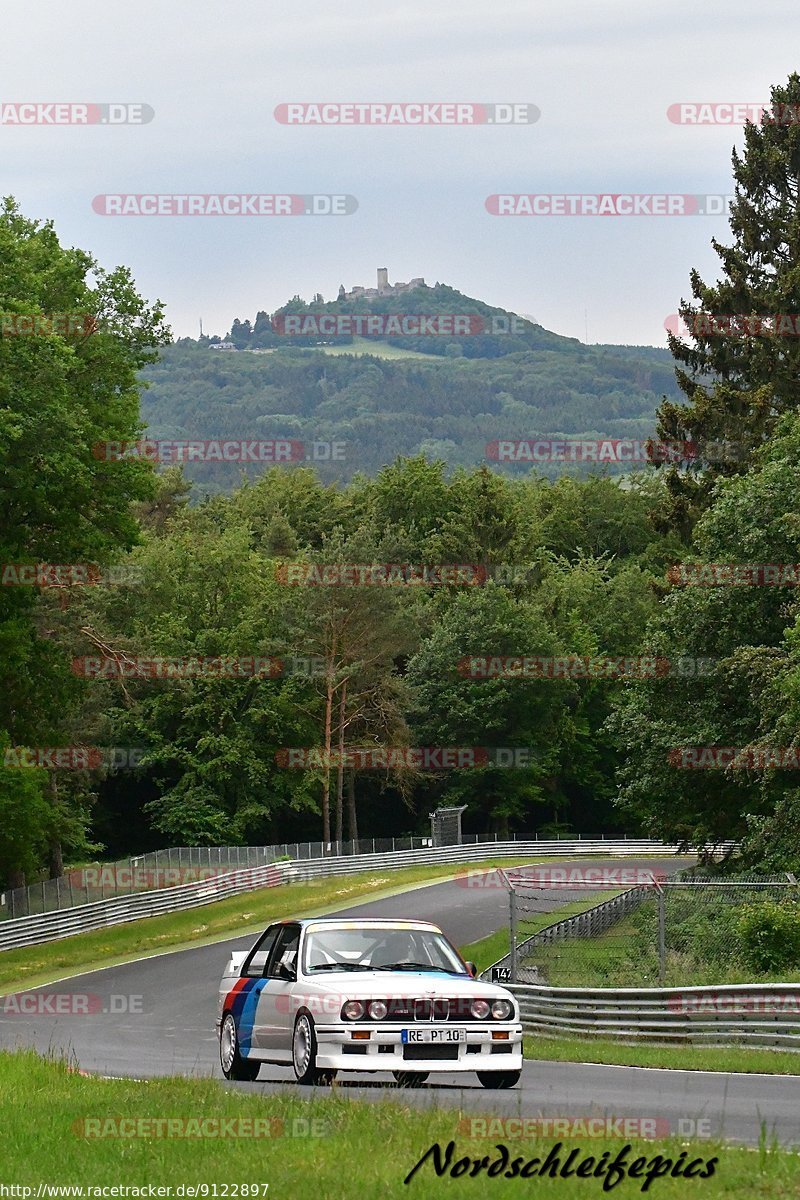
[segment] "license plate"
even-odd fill
[[[466,1030],[462,1028],[449,1028],[445,1029],[405,1029],[401,1031],[401,1040],[403,1044],[436,1043],[458,1043],[466,1041]]]

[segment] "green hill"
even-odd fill
[[[654,412],[663,395],[678,398],[669,351],[651,347],[586,346],[439,284],[397,296],[308,304],[297,298],[270,316],[260,312],[254,322],[235,321],[227,339],[239,348],[237,353],[213,350],[211,341],[184,339],[163,351],[160,362],[147,369],[143,413],[151,437],[182,439],[296,439],[314,461],[313,443],[344,443],[342,460],[317,462],[322,478],[348,478],[358,471],[371,474],[398,455],[424,454],[445,459],[452,466],[492,461],[491,443],[501,440],[630,438],[644,440],[654,433]],[[282,330],[287,315],[318,324],[320,316],[398,316],[423,313],[444,323],[452,313],[501,331],[456,337],[287,336]],[[259,473],[261,465],[205,463],[189,465],[186,473],[210,491],[227,490],[246,472]],[[565,469],[563,462],[538,463],[540,473],[554,477]],[[531,468],[526,463],[497,465],[497,469],[517,473]],[[576,471],[592,469],[585,463],[567,468]]]

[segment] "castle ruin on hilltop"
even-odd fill
[[[411,291],[418,287],[426,286],[423,277],[415,277],[406,283],[400,282],[391,285],[388,281],[388,268],[382,267],[377,269],[377,288],[365,288],[361,286],[354,286],[351,291],[346,292],[342,284],[339,289],[338,300],[350,300],[365,298],[396,295]]]

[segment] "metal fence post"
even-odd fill
[[[517,983],[517,916],[516,893],[512,885],[509,894],[510,926],[510,963],[511,983]]]
[[[666,896],[665,889],[660,888],[658,892],[658,932],[659,974],[659,982],[663,984],[665,980],[666,972],[666,934],[665,911],[665,900]]]

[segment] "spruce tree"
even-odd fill
[[[756,447],[769,435],[781,413],[798,407],[800,395],[800,75],[793,73],[785,86],[774,87],[759,124],[746,124],[744,153],[733,152],[734,197],[730,209],[731,246],[711,240],[722,264],[722,278],[715,286],[707,286],[696,269],[690,275],[693,301],[682,301],[678,310],[688,331],[688,341],[669,333],[669,347],[678,364],[675,376],[689,403],[663,400],[658,413],[658,437],[669,444],[695,442],[696,456],[678,464],[668,462],[664,467],[669,498],[660,523],[688,537],[697,518],[706,507],[714,480],[746,470]]]

